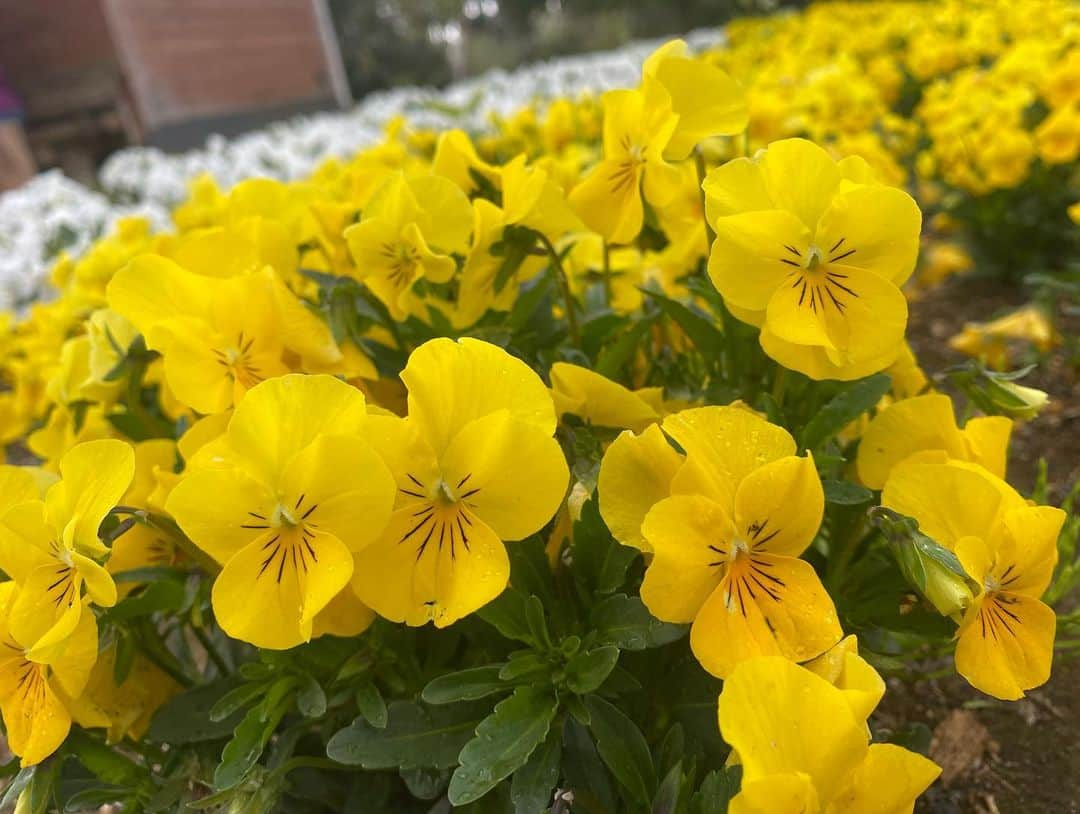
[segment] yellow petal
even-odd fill
[[[83,581],[89,598],[94,604],[100,607],[112,607],[117,602],[117,589],[112,577],[106,569],[93,560],[74,551],[71,555],[73,564]]]
[[[772,199],[776,202],[778,207],[794,213],[811,232],[817,227],[818,221],[833,197],[842,179],[841,172],[836,163],[823,148],[805,139],[787,139],[771,143],[759,158],[764,179]]]
[[[771,776],[801,772],[808,776],[822,799],[829,799],[838,789],[846,773],[861,761],[868,749],[865,724],[853,715],[842,692],[809,671],[783,658],[756,658],[739,665],[725,682],[719,703],[719,720],[724,739],[737,751],[743,766],[743,782],[748,783]]]
[[[754,552],[769,553],[797,557],[810,545],[818,531],[824,512],[824,497],[821,482],[812,457],[802,458],[790,456],[765,464],[747,475],[739,485],[735,498],[735,528]]]
[[[252,388],[235,410],[227,432],[229,446],[252,468],[252,472],[266,483],[275,483],[289,461],[321,434],[360,435],[367,417],[366,403],[361,391],[329,375],[290,374],[265,381]]]
[[[557,361],[550,370],[553,398],[560,415],[568,413],[584,418],[587,422],[599,426],[633,430],[639,432],[659,419],[657,412],[647,403],[626,387],[584,367]]]
[[[66,738],[71,727],[71,717],[64,704],[45,677],[43,668],[33,666],[30,673],[19,688],[0,687],[4,702],[0,704],[9,746],[13,752],[21,758],[20,766],[26,767],[37,764],[56,751]],[[5,683],[14,684],[14,676],[5,676]]]
[[[409,537],[409,531],[417,525],[413,507],[396,511],[382,540],[356,554],[352,586],[361,600],[384,618],[417,626],[433,620],[438,627],[446,626],[478,609],[501,593],[509,580],[509,560],[504,546],[495,534],[477,517],[471,517],[467,529],[467,545],[447,535],[420,536]]]
[[[1002,508],[1003,496],[990,475],[973,468],[960,467],[945,463],[911,463],[895,467],[882,493],[882,505],[917,520],[921,531],[947,548],[952,548],[962,537],[973,536],[985,540],[990,540]]]
[[[665,152],[665,157],[674,160],[681,160],[687,157],[695,145],[707,138],[717,135],[733,135],[745,129],[748,121],[748,107],[745,93],[736,82],[721,69],[701,59],[676,57],[661,60],[654,74],[670,95],[673,112],[680,118]]]
[[[859,185],[847,189],[834,197],[821,217],[816,235],[819,245],[831,247],[841,240],[845,264],[872,272],[899,286],[910,277],[918,254],[922,219],[919,207],[907,193],[897,188],[880,185]]]
[[[551,396],[538,375],[523,362],[496,345],[470,338],[454,341],[446,337],[429,341],[413,351],[401,376],[408,389],[409,417],[421,427],[437,454],[442,452],[461,428],[473,420],[501,409],[508,409],[515,419],[534,425],[548,436],[555,432],[556,418]]]
[[[968,419],[961,431],[967,448],[967,454],[964,458],[981,465],[994,475],[1005,479],[1009,440],[1014,423],[1010,418],[1003,416],[987,416]]]
[[[1058,559],[1057,541],[1067,515],[1057,507],[1025,505],[1005,510],[1001,516],[1002,534],[995,536],[995,561],[992,573],[1005,590],[1039,599],[1049,585]]]
[[[12,638],[28,650],[33,660],[44,663],[52,661],[63,645],[77,627],[83,615],[92,614],[84,610],[81,595],[82,581],[77,571],[55,560],[50,564],[37,567],[22,585],[11,608],[9,622]]]
[[[776,205],[770,196],[759,163],[747,158],[737,158],[709,171],[702,185],[705,197],[707,219],[710,224],[715,224],[718,218],[743,212],[776,209]]]
[[[843,691],[853,712],[857,718],[867,720],[885,693],[885,683],[875,669],[858,654],[856,636],[849,635],[820,656],[806,663],[805,667]]]
[[[841,640],[842,634],[834,605],[810,564],[790,557],[751,554],[731,567],[723,582],[704,604],[691,629],[691,648],[706,670],[724,679],[740,661],[759,655],[781,655],[792,660],[803,661],[818,656]]]
[[[1021,595],[1002,592],[995,595],[988,595],[967,611],[956,647],[956,669],[977,689],[1002,700],[1015,700],[1023,697],[1024,692],[1045,683],[1050,676],[1056,621],[1056,615],[1052,609],[1036,599]]]
[[[729,809],[730,814],[817,814],[820,810],[817,793],[809,776],[800,772],[772,775],[742,783],[739,793],[731,801]]]
[[[790,287],[792,273],[798,271],[799,255],[805,255],[809,245],[811,231],[790,212],[777,209],[745,212],[716,218],[713,225],[716,236],[710,251],[708,267],[709,276],[722,296],[740,308],[753,311],[764,310],[775,292],[783,286]]]
[[[833,348],[826,346],[801,345],[785,341],[774,334],[768,323],[762,326],[760,337],[761,347],[772,359],[788,369],[797,371],[817,381],[826,380],[853,381],[886,369],[893,364],[900,350],[900,345],[891,347],[881,355],[860,359],[841,355]]]
[[[739,484],[754,469],[779,458],[794,455],[797,446],[789,433],[748,410],[734,406],[709,406],[681,411],[664,419],[663,428],[687,454],[687,461],[673,482],[673,491],[685,493],[703,490],[725,505],[731,505]]]
[[[925,450],[943,450],[951,457],[965,457],[963,439],[955,421],[951,398],[940,394],[928,394],[893,403],[877,414],[864,431],[860,443],[857,459],[858,474],[863,483],[874,490],[883,488],[891,470],[912,454]]]
[[[347,585],[314,617],[312,632],[312,638],[328,635],[350,638],[360,635],[372,624],[376,616],[373,610],[359,600],[351,586]]]
[[[61,543],[69,548],[95,554],[103,553],[107,550],[98,537],[98,529],[109,512],[116,506],[133,479],[135,470],[134,453],[130,445],[120,440],[103,439],[79,444],[66,453],[60,462],[61,482],[51,487],[46,497],[47,516],[50,524],[61,533]]]
[[[683,623],[693,621],[707,599],[719,585],[727,563],[734,531],[731,519],[722,506],[705,497],[693,495],[676,495],[658,502],[645,516],[641,532],[653,553],[640,590],[641,598],[654,616],[665,621]]]
[[[333,535],[353,552],[378,539],[390,518],[397,488],[391,473],[382,459],[366,441],[356,437],[336,435],[326,435],[318,438],[290,461],[281,479],[282,492],[288,499],[287,507],[295,501],[294,513],[308,525]]]
[[[653,506],[670,495],[672,479],[684,460],[671,445],[658,426],[654,424],[649,426],[638,436],[627,430],[620,434],[607,449],[601,462],[598,478],[599,505],[602,518],[617,541],[644,551],[651,551],[651,545],[642,534],[641,527],[646,515]]]
[[[38,499],[12,506],[0,519],[0,568],[7,576],[21,584],[25,582],[37,567],[55,562],[50,548],[56,532],[47,524],[45,517],[45,504]]]
[[[441,459],[442,474],[450,495],[461,501],[503,540],[520,540],[538,531],[554,516],[566,494],[569,483],[569,470],[562,449],[556,440],[534,425],[522,422],[506,409],[480,417],[464,426],[454,437]]]
[[[312,635],[312,620],[348,584],[353,568],[352,555],[341,541],[329,534],[305,528],[264,532],[262,536],[239,551],[227,562],[215,581],[212,592],[212,602],[216,617],[223,630],[232,637],[268,649],[287,649],[309,640]]]
[[[207,318],[210,310],[210,298],[215,281],[186,271],[172,261],[158,255],[143,255],[133,260],[113,276],[107,288],[109,307],[129,320],[143,334],[150,348],[158,348],[160,338],[154,331],[155,326],[179,316]]]
[[[641,230],[644,218],[644,210],[640,190],[642,174],[641,166],[630,161],[609,159],[598,163],[583,180],[570,192],[569,201],[575,212],[591,230],[603,236],[611,244],[626,244],[635,240]]]
[[[194,543],[220,563],[224,562],[264,533],[264,526],[276,507],[277,501],[269,488],[238,469],[200,469],[184,476],[170,494],[165,508],[184,532]]]
[[[443,254],[455,252],[463,254],[468,250],[468,240],[472,228],[473,216],[469,200],[459,186],[439,175],[423,175],[409,179],[409,185],[422,210],[417,219],[417,224],[427,243]]]
[[[37,500],[40,496],[37,481],[29,469],[23,467],[7,465],[0,465],[0,519],[11,508],[21,503]]]
[[[872,744],[864,758],[846,778],[842,789],[826,809],[827,814],[849,814],[853,812],[865,812],[869,814],[911,814],[916,800],[941,773],[941,769],[928,758],[893,744]]]

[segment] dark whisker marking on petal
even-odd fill
[[[478,493],[482,489],[478,488],[475,488],[461,495],[459,499],[464,500]]]
[[[786,258],[780,258],[780,262],[787,264],[796,268],[801,268],[802,266],[798,263],[794,261],[790,260]]]
[[[434,519],[434,515],[428,515],[416,523],[410,530],[405,533],[399,542],[399,544],[404,542],[426,524]]]
[[[280,539],[280,534],[278,534],[269,539],[263,546],[261,550],[265,550],[276,543]]]
[[[265,530],[269,528],[269,525],[261,524],[242,524],[239,526],[241,529],[258,530]]]
[[[858,298],[860,296],[851,289],[844,285],[834,280],[830,279],[826,281],[826,285],[830,284],[835,286],[846,292],[854,297]]]
[[[316,510],[319,504],[314,504],[309,508],[305,512],[301,517],[301,519],[307,519],[312,513],[312,512]]]
[[[753,580],[773,601],[779,603],[781,602],[779,594],[776,593],[775,590],[770,588],[760,581],[752,571],[748,577]]]
[[[305,498],[305,494],[302,493],[297,500],[294,508],[298,510]]]
[[[766,544],[778,534],[783,530],[781,529],[777,529],[765,537],[761,539],[756,539],[753,545],[754,550],[755,549]]]
[[[472,474],[471,472],[467,474],[458,482],[457,487],[459,489],[471,478]]]
[[[828,262],[838,262],[850,256],[855,253],[856,249],[851,249],[846,252],[836,257],[830,258]]]
[[[795,248],[789,245],[784,244],[784,248],[786,249],[797,257],[801,257],[800,252]]]
[[[845,237],[841,237],[830,249],[829,252],[830,254],[838,249],[845,241]]]
[[[425,495],[410,491],[402,488],[398,490],[407,495],[422,499],[424,499]]]
[[[419,480],[411,474],[407,473],[407,477],[417,486],[424,489],[424,484]]]
[[[249,511],[248,513],[251,517],[262,520],[267,520],[267,517],[257,513]]]

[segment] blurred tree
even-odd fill
[[[437,85],[494,67],[507,67],[560,55],[613,48],[635,38],[656,37],[682,33],[695,28],[720,25],[736,16],[776,10],[779,0],[329,0],[353,94],[358,99],[370,91],[403,84]],[[806,5],[806,2],[787,2],[783,5]]]

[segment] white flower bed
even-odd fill
[[[170,209],[185,197],[188,180],[207,171],[226,189],[244,178],[266,176],[287,180],[303,177],[329,155],[349,155],[381,139],[386,121],[401,114],[416,126],[443,129],[458,127],[477,132],[488,126],[492,113],[507,115],[534,100],[596,92],[637,84],[643,59],[660,43],[650,41],[633,43],[615,51],[562,58],[507,71],[495,70],[441,89],[407,87],[371,94],[352,109],[297,117],[229,140],[219,135],[209,137],[205,148],[172,155],[148,146],[120,150],[106,161],[98,177],[104,195],[75,182],[56,170],[43,173],[22,187],[0,196],[0,310],[12,309],[41,295],[50,266],[61,249],[76,256],[120,217],[140,213],[162,228],[168,224]],[[717,44],[721,32],[703,29],[686,37],[693,48]]]

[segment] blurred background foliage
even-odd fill
[[[768,0],[329,0],[353,97],[358,99],[372,91],[405,84],[440,85],[493,68],[505,68],[558,56],[615,48],[637,38],[656,38],[722,24],[737,16],[774,11],[780,6],[801,7],[807,3]]]

